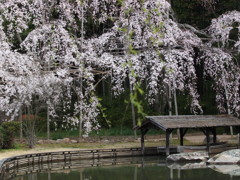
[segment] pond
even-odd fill
[[[37,167],[31,167],[34,169],[28,169],[29,172],[37,171],[37,173],[33,173],[27,174],[21,170],[17,170],[18,174],[25,173],[25,175],[18,175],[10,180],[160,180],[158,179],[167,180],[210,180],[214,179],[221,180],[235,180],[240,179],[240,171],[240,167],[236,165],[234,166],[215,166],[207,167],[205,163],[182,164],[169,164],[165,163],[165,159],[158,157],[146,157],[144,158],[129,158],[107,159],[95,161],[85,161],[85,163],[81,164],[81,167],[76,167],[78,163],[64,164],[59,163],[52,165]],[[27,170],[26,168],[23,170]]]

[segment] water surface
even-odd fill
[[[149,158],[138,158],[112,159],[101,161],[89,161],[87,165],[85,161],[84,166],[89,166],[91,167],[77,167],[71,168],[70,164],[59,164],[58,170],[52,170],[55,168],[56,169],[56,164],[48,169],[42,170],[40,166],[38,171],[45,171],[41,172],[18,176],[10,179],[13,180],[215,180],[239,180],[240,176],[233,176],[225,172],[223,173],[216,171],[216,167],[210,168],[201,164],[192,166],[195,169],[189,169],[192,165],[186,164],[166,164],[164,158],[154,157]],[[222,169],[226,170],[227,168],[231,171],[231,166],[227,166],[222,168]],[[240,171],[237,165],[233,171]],[[221,168],[217,168],[217,170],[221,169]]]

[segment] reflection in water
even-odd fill
[[[231,176],[240,176],[240,166],[238,165],[210,165],[209,167],[216,171],[221,173],[230,175]],[[239,178],[240,180],[240,177]]]
[[[51,172],[49,170],[48,175],[48,180],[51,180]]]
[[[168,168],[173,169],[185,170],[190,169],[200,169],[207,168],[207,164],[204,162],[192,162],[186,163],[188,162],[182,163],[173,162],[171,163],[167,163]]]
[[[94,165],[93,160],[88,161],[88,167],[85,160],[85,166],[70,168],[72,164],[76,164],[76,162],[72,162],[71,164],[66,166],[62,166],[59,164],[58,169],[51,165],[48,165],[49,169],[44,169],[45,166],[37,170],[39,172],[30,174],[18,176],[11,179],[12,180],[194,180],[210,180],[214,179],[221,180],[236,180],[240,178],[237,176],[231,176],[227,174],[231,170],[235,172],[240,172],[240,166],[228,166],[222,167],[216,166],[209,168],[202,163],[184,164],[166,164],[165,159],[157,157],[149,157],[147,158],[128,158],[106,159],[100,159]],[[18,171],[20,175],[22,171],[20,169]],[[219,173],[221,172],[225,174]]]

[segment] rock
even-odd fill
[[[71,143],[77,143],[77,140],[71,140]]]
[[[110,143],[110,141],[106,139],[101,141],[105,143]]]
[[[64,138],[63,140],[62,138],[62,143],[70,143],[70,138]]]
[[[82,136],[83,138],[87,138],[88,136],[88,134],[83,134]]]
[[[63,139],[58,139],[54,142],[59,143],[70,143],[71,142],[70,138],[65,138]]]
[[[3,164],[7,159],[8,158],[3,158],[5,159],[1,159],[0,162],[0,169]]]
[[[210,139],[209,143],[211,144],[215,143],[213,141],[213,136],[209,136],[209,141]],[[203,141],[204,144],[208,143],[207,142],[207,138],[205,137]],[[216,142],[217,143],[221,142],[220,141],[217,137]]]
[[[174,154],[170,155],[167,157],[167,161],[172,161],[176,162],[183,161],[207,161],[208,157],[209,157],[207,153],[208,152],[189,152],[191,153],[186,153]]]
[[[235,150],[231,150],[225,151],[221,153],[216,155],[207,161],[210,164],[240,164],[240,149],[233,149]]]
[[[57,143],[53,140],[38,140],[37,143],[40,144],[52,144]]]
[[[37,143],[40,144],[44,144],[44,141],[42,140],[38,140]]]
[[[135,142],[141,142],[141,138],[138,138],[133,141]],[[130,142],[129,140],[128,142]]]
[[[62,141],[62,139],[58,139],[54,142],[59,143],[63,142]]]
[[[53,140],[47,140],[47,143],[51,144],[55,144],[57,142]]]

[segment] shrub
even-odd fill
[[[0,142],[1,148],[6,149],[13,148],[14,146],[14,138],[19,130],[20,125],[19,122],[15,122],[11,121],[13,122],[6,122],[2,123],[0,130]]]

